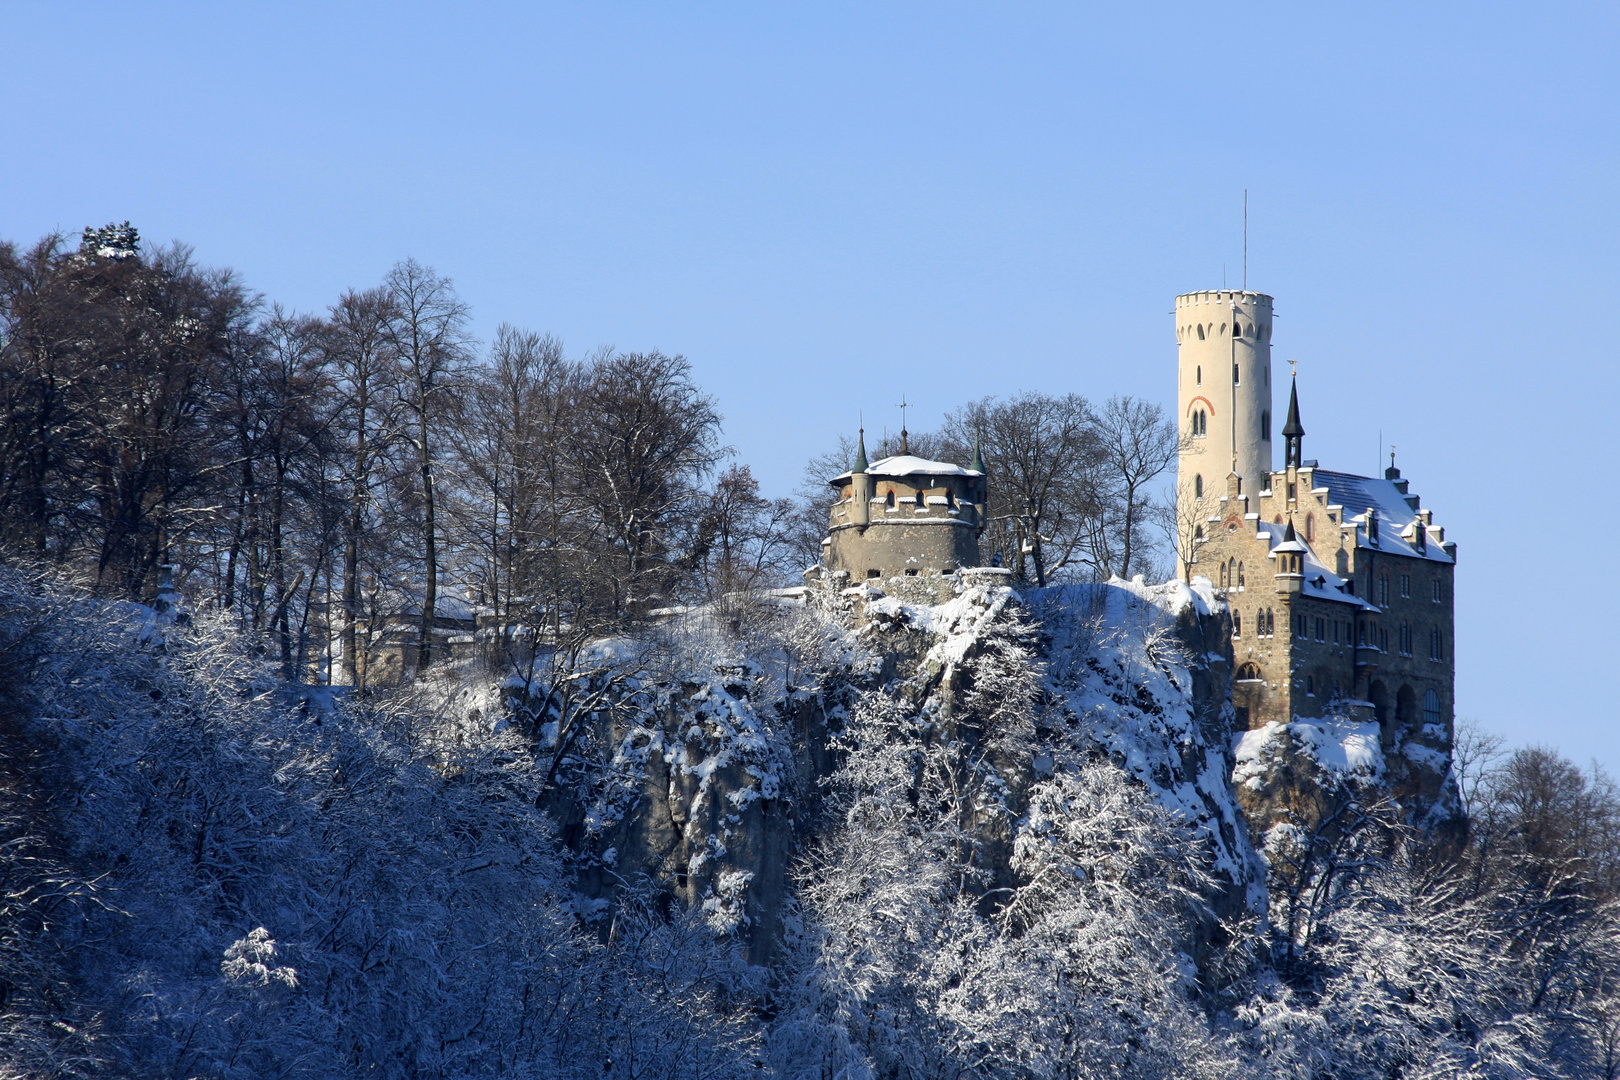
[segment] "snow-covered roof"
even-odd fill
[[[1392,481],[1317,469],[1311,474],[1314,486],[1328,488],[1328,505],[1342,505],[1347,523],[1365,523],[1365,514],[1369,508],[1375,509],[1380,520],[1378,550],[1450,564],[1453,560],[1440,544],[1429,542],[1420,550],[1413,541],[1403,538],[1401,534],[1423,526],[1416,511]],[[1358,535],[1357,546],[1370,547],[1363,528]]]
[[[1319,560],[1310,548],[1296,540],[1292,546],[1283,546],[1286,526],[1273,523],[1256,522],[1257,536],[1267,538],[1270,551],[1274,554],[1280,549],[1289,551],[1304,550],[1302,594],[1311,598],[1347,604],[1359,609],[1379,610],[1364,600],[1341,590],[1347,579],[1335,573]]]
[[[869,475],[893,477],[901,477],[911,475],[947,475],[971,477],[982,476],[979,472],[963,468],[954,464],[920,458],[913,455],[906,454],[886,457],[871,462],[866,471]],[[828,482],[835,485],[850,478],[853,473],[846,471]]]
[[[420,617],[424,598],[419,588],[391,586],[379,590],[376,601],[378,608],[395,617]],[[435,618],[459,621],[473,621],[476,617],[476,611],[463,595],[441,586],[435,596]]]

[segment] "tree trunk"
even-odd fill
[[[435,492],[428,438],[427,403],[424,399],[419,416],[419,443],[424,502],[424,554],[426,565],[426,579],[423,595],[421,633],[418,655],[418,670],[425,669],[432,662],[438,567],[435,513]]]

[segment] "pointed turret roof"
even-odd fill
[[[851,469],[852,473],[866,472],[868,468],[868,462],[864,442],[864,427],[858,437],[858,447],[855,461]]]
[[[983,475],[986,471],[982,456],[981,447],[982,437],[976,433],[974,452],[973,457],[969,466],[969,471],[977,472]]]
[[[1288,519],[1281,543],[1271,549],[1273,553],[1304,553],[1308,551],[1307,547],[1298,540],[1293,524],[1292,519]]]
[[[1292,438],[1301,437],[1306,433],[1300,421],[1297,394],[1297,375],[1292,382],[1289,407],[1286,422],[1281,434],[1286,438]]]

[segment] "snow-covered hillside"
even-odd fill
[[[136,605],[107,605],[44,581],[0,580],[0,687],[6,692],[0,826],[0,1076],[986,1077],[1322,1077],[1591,1075],[1615,1012],[1620,913],[1569,866],[1434,847],[1388,796],[1389,754],[1362,728],[1301,723],[1233,736],[1216,598],[1206,590],[1128,582],[1018,592],[987,571],[943,591],[899,583],[764,597],[688,612],[642,634],[560,649],[515,672],[458,661],[412,687],[355,698],[274,679],[250,636],[202,617],[185,627]],[[1339,783],[1331,828],[1268,827],[1264,857],[1248,841],[1243,795],[1306,761]]]

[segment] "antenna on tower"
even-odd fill
[[[1243,219],[1243,291],[1247,292],[1247,240],[1248,218],[1248,191],[1244,188]]]

